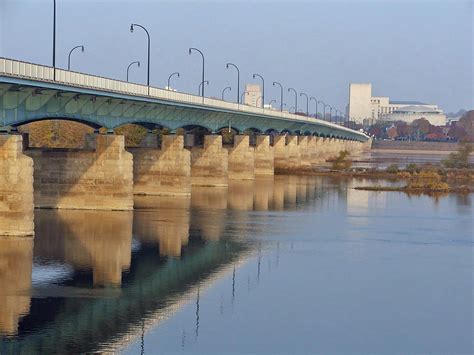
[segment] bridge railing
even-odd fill
[[[48,82],[53,82],[73,86],[126,94],[168,101],[178,102],[204,106],[227,110],[244,112],[276,118],[308,123],[309,124],[318,124],[325,127],[339,130],[367,138],[364,134],[339,125],[318,119],[306,117],[286,112],[282,112],[275,110],[267,109],[210,98],[184,93],[136,84],[108,78],[60,69],[56,69],[56,75],[54,78],[54,69],[51,67],[30,63],[4,58],[0,58],[0,74],[17,77],[21,77]]]

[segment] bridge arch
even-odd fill
[[[11,123],[10,126],[15,128],[29,124],[29,123],[45,121],[69,121],[78,123],[83,124],[97,130],[103,127],[102,125],[97,122],[88,119],[81,116],[67,115],[56,116],[52,115],[38,115],[40,116],[35,116],[20,120],[16,122]]]

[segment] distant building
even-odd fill
[[[260,107],[262,107],[262,93],[260,85],[256,84],[247,84],[246,87],[244,97],[244,104],[251,106]]]
[[[380,121],[392,121],[390,122],[402,121],[407,123],[411,123],[415,120],[423,118],[429,121],[431,125],[438,126],[442,126],[446,125],[446,115],[440,110],[431,108],[430,106],[422,105],[411,105],[407,106],[404,106],[389,113],[382,116]]]
[[[371,83],[350,83],[349,92],[348,116],[351,120],[364,125],[370,125],[380,121],[395,121],[400,120],[409,123],[416,119],[425,118],[433,125],[446,125],[446,117],[437,105],[424,103],[417,101],[395,101],[391,100],[387,97],[372,96],[372,87]]]

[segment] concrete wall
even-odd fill
[[[228,179],[255,179],[255,155],[254,148],[249,146],[249,136],[245,135],[235,135],[234,138],[234,146],[231,148],[226,148],[228,151]]]
[[[191,192],[191,156],[190,151],[184,148],[184,136],[166,135],[162,137],[161,149],[157,149],[157,145],[153,148],[131,148],[127,149],[133,154],[133,169],[134,193],[144,195],[189,195]],[[156,141],[156,135],[149,135],[149,139],[145,139],[147,142]]]
[[[201,147],[193,147],[191,150],[191,184],[197,186],[228,186],[228,151],[222,145],[222,136],[218,135],[208,135],[204,137],[204,145]]]
[[[21,135],[0,135],[0,235],[7,235],[30,236],[34,234],[33,215],[34,204],[33,203],[33,160],[23,154],[22,139]]]
[[[95,135],[87,139],[95,149],[91,150],[53,150],[29,149],[24,152],[33,159],[35,167],[34,172],[34,198],[36,207],[45,208],[117,210],[133,210],[133,164],[132,155],[124,150],[124,136],[108,135]]]
[[[274,176],[274,151],[270,144],[270,136],[256,136],[255,157],[255,176]]]

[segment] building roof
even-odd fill
[[[404,106],[392,112],[396,113],[439,113],[439,111],[426,106],[418,105],[410,105],[408,106]]]
[[[401,105],[425,105],[427,104],[422,102],[416,101],[402,101],[390,100],[389,102],[390,104]]]

